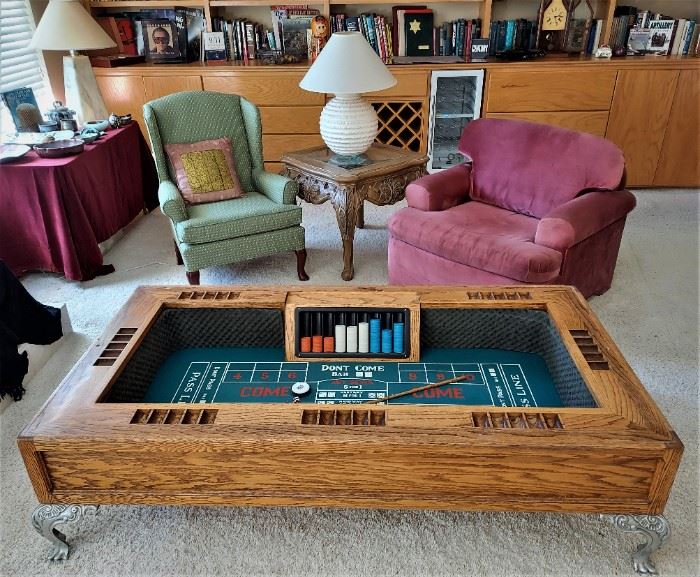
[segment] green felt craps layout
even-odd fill
[[[422,351],[421,362],[326,361],[286,362],[282,348],[189,348],[176,351],[162,363],[143,401],[154,403],[291,403],[295,397],[291,387],[298,382],[308,383],[310,391],[297,399],[302,403],[333,404],[361,403],[368,400],[379,399],[423,385],[466,375],[465,381],[407,395],[387,402],[391,404],[436,405],[477,405],[501,407],[564,407],[543,359],[536,354],[494,349],[426,349]]]

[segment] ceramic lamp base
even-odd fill
[[[85,122],[106,119],[109,115],[99,89],[88,56],[75,54],[63,57],[64,78],[66,106],[76,112],[76,116],[79,125],[83,126]]]
[[[378,121],[375,109],[358,94],[340,94],[328,102],[321,113],[320,122],[320,130],[322,138],[330,150],[342,157],[350,157],[360,155],[366,151],[373,143],[378,131]]]

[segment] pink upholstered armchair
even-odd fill
[[[626,217],[636,204],[635,197],[625,189],[624,159],[621,152],[613,143],[595,136],[549,126],[514,120],[482,119],[469,123],[461,137],[458,150],[473,161],[418,179],[405,190],[409,207],[398,211],[389,222],[390,237],[388,259],[390,284],[573,284],[587,297],[605,292],[611,284]]]

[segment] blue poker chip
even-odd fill
[[[305,382],[297,382],[292,385],[291,390],[294,395],[299,396],[303,396],[308,394],[312,390],[309,384]]]

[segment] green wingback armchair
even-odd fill
[[[160,182],[158,193],[161,209],[171,222],[179,264],[184,264],[189,284],[199,284],[200,268],[227,264],[287,251],[295,251],[297,258],[297,272],[300,280],[309,280],[305,270],[305,232],[301,225],[302,211],[296,204],[297,184],[288,178],[264,170],[262,151],[261,121],[258,108],[243,97],[215,92],[196,91],[172,94],[144,104],[144,116],[154,155]],[[231,140],[235,165],[241,186],[246,193],[246,197],[203,204],[186,204],[177,189],[174,171],[164,150],[164,144],[197,142],[226,136]]]

